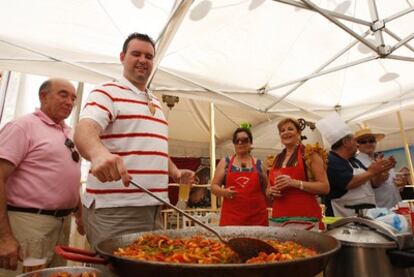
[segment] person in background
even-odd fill
[[[190,192],[190,198],[189,196],[188,206],[191,208],[203,207],[204,208],[211,208],[211,191],[205,187],[199,187],[193,186]],[[210,183],[210,167],[204,166],[203,166],[196,171],[196,183],[200,185],[206,185]]]
[[[94,88],[89,95],[75,132],[75,143],[83,157],[91,162],[91,168],[87,180],[86,191],[82,198],[83,208],[83,220],[87,238],[93,249],[100,241],[127,233],[153,230],[162,228],[162,222],[161,215],[162,203],[139,189],[128,184],[131,180],[145,187],[168,202],[168,176],[172,177],[176,183],[192,183],[194,179],[194,172],[177,168],[168,156],[168,124],[162,111],[160,102],[147,88],[147,83],[153,68],[153,62],[155,54],[155,46],[153,40],[145,34],[133,33],[125,40],[120,57],[123,67],[123,77],[116,81],[109,81]]]
[[[253,142],[253,137],[249,128],[237,128],[233,134],[233,141],[235,152],[234,156],[222,158],[217,166],[211,185],[211,190],[216,196],[223,197],[220,220],[219,226],[235,225],[240,226],[255,225],[268,226],[268,219],[267,204],[265,194],[267,179],[262,161],[255,158],[251,155],[251,146]]]
[[[204,187],[192,187],[190,192],[187,206],[190,208],[206,207],[210,207],[211,205],[210,201],[208,201],[209,199],[208,200],[206,196],[207,192],[207,189]]]
[[[35,112],[9,122],[0,132],[0,267],[8,270],[0,270],[0,276],[15,276],[18,264],[20,247],[22,242],[27,239],[36,239],[43,237],[48,238],[47,251],[53,253],[54,247],[64,236],[62,229],[70,214],[77,209],[79,201],[80,177],[80,158],[74,147],[71,137],[71,128],[63,122],[69,116],[76,100],[76,91],[74,87],[69,81],[61,79],[49,79],[41,85],[39,91],[40,107]],[[54,258],[50,265],[54,266],[61,265]]]
[[[390,209],[390,208],[394,207],[397,203],[401,201],[401,197],[398,188],[394,184],[394,180],[396,176],[395,172],[393,168],[388,171],[386,171],[378,175],[377,178],[372,179],[372,184],[374,189],[376,206]],[[376,160],[383,159],[383,154],[376,155],[375,149],[376,151],[377,142],[384,138],[386,136],[383,134],[374,133],[368,128],[364,128],[355,132],[354,136],[357,142],[357,145],[359,152],[356,156],[357,159],[361,161],[363,165],[367,168],[370,166],[372,162]]]
[[[301,127],[298,121],[292,118],[285,118],[279,122],[277,126],[281,142],[285,147],[282,152],[277,155],[269,172],[269,184],[267,188],[267,195],[273,200],[272,217],[311,217],[321,220],[322,216],[322,211],[316,197],[321,194],[327,194],[329,191],[329,187],[325,164],[326,154],[324,150],[319,146],[303,145],[301,141]]]
[[[322,135],[331,146],[331,150],[328,157],[328,166],[327,173],[330,186],[330,193],[323,198],[326,208],[325,212],[326,216],[339,216],[343,217],[355,215],[355,210],[344,207],[348,205],[367,204],[376,205],[375,196],[370,180],[388,171],[395,166],[395,160],[392,158],[373,161],[367,169],[355,156],[357,151],[357,143],[351,130],[340,117],[337,113],[333,113],[317,122],[316,125]]]
[[[412,186],[412,181],[409,168],[405,166],[398,171],[399,175],[395,180],[395,184],[400,190],[401,195],[402,199],[407,200],[414,200],[414,189]]]

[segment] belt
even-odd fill
[[[10,211],[22,212],[29,213],[39,214],[52,216],[57,217],[63,217],[68,215],[77,210],[76,209],[76,208],[69,209],[49,210],[33,208],[15,207],[16,206],[7,205],[7,210]]]

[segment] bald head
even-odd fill
[[[73,86],[68,80],[59,78],[51,78],[43,82],[39,88],[39,98],[42,91],[47,92],[49,92],[52,85],[52,84],[57,83],[57,84],[64,83],[69,84],[67,85]]]
[[[76,100],[76,90],[74,86],[67,80],[58,78],[51,78],[42,84],[39,89],[39,97],[41,104],[40,109],[49,117],[56,123],[59,123],[70,115]]]

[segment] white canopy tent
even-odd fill
[[[209,102],[216,102],[216,136],[219,147],[227,148],[233,130],[242,121],[252,122],[256,149],[270,149],[279,147],[274,125],[282,116],[302,117],[314,121],[335,110],[346,120],[354,125],[365,123],[376,131],[392,134],[399,131],[395,111],[400,110],[407,130],[413,129],[414,79],[414,47],[409,44],[414,35],[414,1],[410,0],[344,0],[295,1],[291,0],[266,1],[260,0],[173,1],[161,0],[76,0],[72,1],[54,0],[31,1],[27,0],[0,1],[0,69],[51,76],[59,76],[78,81],[94,83],[121,76],[121,68],[118,57],[123,40],[130,33],[135,31],[147,33],[157,40],[160,61],[150,87],[158,94],[179,95],[180,101],[168,114],[171,129],[170,140],[185,155],[209,145],[208,114]],[[402,140],[392,139],[381,144],[388,148],[402,146]]]

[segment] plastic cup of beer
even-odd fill
[[[47,249],[46,251],[47,243],[47,239],[43,237],[37,238],[29,239],[25,240],[21,243],[23,264],[23,268],[22,272],[25,273],[30,272],[41,269],[46,268],[47,262]]]
[[[180,184],[179,189],[179,201],[182,201],[187,202],[189,198],[191,188],[191,184]]]
[[[274,185],[275,185],[282,179],[286,176],[288,175],[280,174],[282,175],[279,175],[275,176],[274,181]]]

